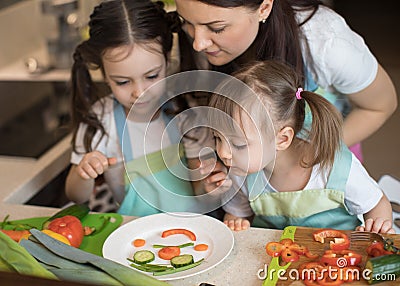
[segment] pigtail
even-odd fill
[[[99,99],[99,94],[89,72],[88,66],[85,60],[82,52],[85,48],[85,41],[76,48],[76,49],[73,55],[74,62],[72,66],[71,75],[71,90],[72,94],[71,99],[71,126],[73,134],[72,141],[73,151],[78,152],[77,147],[75,144],[77,133],[80,123],[87,124],[87,130],[84,137],[84,147],[86,152],[92,151],[91,145],[93,137],[97,130],[101,130],[102,136],[105,134],[104,128],[98,118],[91,110],[93,103]]]
[[[342,128],[343,120],[341,115],[335,107],[327,100],[320,95],[309,91],[302,91],[300,100],[296,99],[298,105],[303,103],[300,101],[305,101],[309,106],[312,116],[312,123],[311,128],[308,133],[308,138],[312,152],[310,160],[305,164],[309,167],[319,163],[322,168],[328,168],[333,166],[336,152],[340,149],[340,145],[342,138]]]

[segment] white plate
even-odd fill
[[[177,228],[185,228],[195,233],[197,239],[194,244],[206,243],[209,247],[207,251],[194,251],[193,247],[181,248],[181,254],[192,254],[195,262],[204,257],[204,261],[198,266],[184,271],[162,276],[156,276],[161,280],[171,280],[184,278],[198,274],[206,271],[222,262],[230,253],[234,244],[234,238],[231,230],[221,222],[209,216],[189,213],[161,213],[140,218],[123,225],[114,231],[106,240],[103,246],[103,256],[114,261],[127,266],[131,263],[126,258],[132,258],[134,253],[139,250],[145,249],[150,250],[155,254],[156,258],[151,264],[166,264],[168,261],[160,259],[157,254],[158,249],[152,247],[153,244],[176,245],[191,242],[189,238],[182,234],[172,235],[165,238],[161,237],[162,232],[168,229]],[[146,240],[145,246],[141,247],[134,247],[132,243],[136,238],[141,238]]]

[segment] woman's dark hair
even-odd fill
[[[300,42],[301,34],[299,27],[309,20],[316,11],[321,3],[319,0],[274,0],[273,7],[271,12],[265,23],[260,23],[260,29],[256,38],[252,45],[248,50],[251,51],[256,51],[256,55],[248,55],[245,53],[244,57],[256,60],[266,60],[273,59],[283,61],[295,69],[303,79],[304,77],[304,65],[302,57]],[[198,1],[210,5],[226,8],[244,7],[254,11],[259,8],[264,0],[197,0]],[[213,66],[214,70],[230,74],[243,66],[235,60],[223,66]],[[312,11],[307,19],[302,23],[297,23],[295,16],[295,11],[302,11],[307,10]]]
[[[105,1],[95,7],[93,12],[90,17],[89,26],[89,39],[83,42],[76,47],[73,57],[74,61],[71,72],[72,100],[72,109],[73,150],[76,151],[75,141],[80,123],[85,123],[88,127],[84,137],[84,147],[87,152],[92,150],[91,144],[94,135],[99,129],[101,133],[101,137],[105,135],[105,130],[99,119],[91,109],[93,104],[100,99],[103,95],[98,92],[89,72],[89,70],[95,70],[100,69],[104,76],[102,57],[108,49],[139,44],[147,45],[147,43],[156,41],[161,45],[163,54],[167,60],[168,53],[172,50],[173,38],[171,27],[171,21],[175,21],[163,9],[164,5],[161,1],[153,2],[149,0],[137,0],[133,1],[125,0],[114,0],[112,1]]]

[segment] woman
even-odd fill
[[[362,141],[379,129],[395,110],[397,106],[397,98],[393,84],[385,71],[379,64],[360,36],[353,32],[339,15],[315,0],[305,0],[301,1],[285,0],[176,0],[177,11],[183,22],[183,28],[192,39],[193,49],[208,60],[200,68],[209,68],[228,73],[232,72],[251,60],[260,60],[273,59],[283,61],[296,69],[299,74],[303,76],[307,89],[322,94],[337,106],[345,117],[343,134],[345,143],[350,146]],[[355,149],[355,153],[362,160],[360,150]],[[351,111],[349,112],[348,100],[351,104]],[[197,60],[198,68],[201,61]]]

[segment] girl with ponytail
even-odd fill
[[[210,100],[210,107],[215,108],[207,114],[209,123],[218,122],[213,131],[216,141],[216,150],[220,158],[229,169],[229,177],[238,193],[222,207],[226,212],[224,221],[232,230],[240,230],[248,228],[251,220],[254,226],[282,229],[287,226],[294,225],[319,228],[356,229],[385,233],[394,233],[392,226],[392,210],[389,202],[374,180],[370,177],[360,162],[342,142],[342,117],[335,107],[321,96],[313,92],[303,90],[303,81],[296,71],[279,61],[268,60],[261,62],[251,62],[234,73],[234,78],[221,84]],[[360,228],[360,222],[357,215],[364,215],[365,227]],[[312,115],[312,121],[307,123],[306,112]]]

